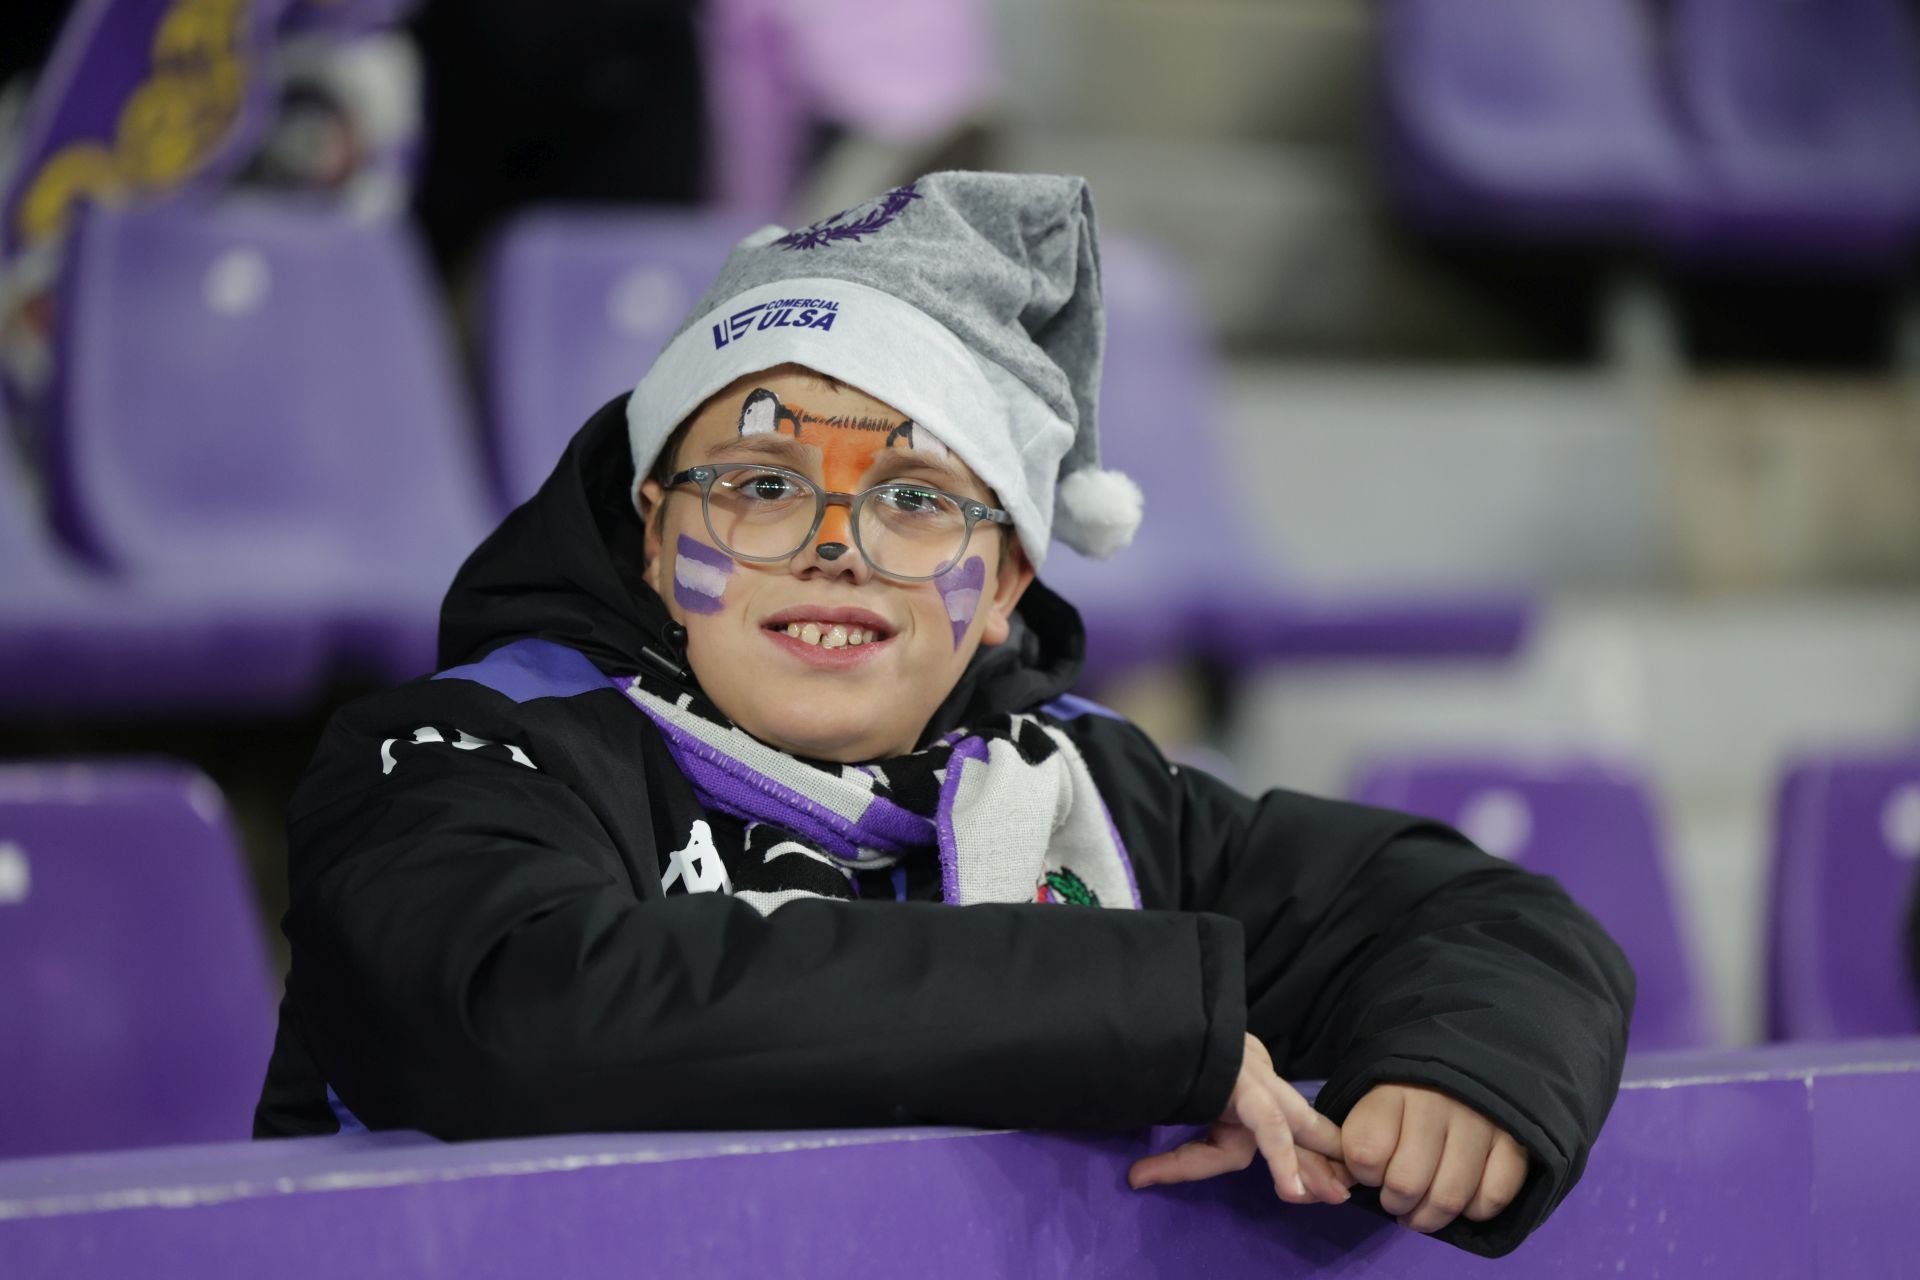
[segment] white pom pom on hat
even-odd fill
[[[1096,558],[1106,558],[1130,544],[1143,516],[1144,500],[1140,487],[1124,473],[1084,466],[1067,474],[1058,485],[1054,510],[1054,535],[1083,553]]]

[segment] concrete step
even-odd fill
[[[1355,0],[1001,0],[999,15],[1010,99],[1021,122],[1043,127],[1092,129],[1150,137],[1269,141],[1352,148],[1361,144],[1367,128],[1374,21],[1373,6]]]

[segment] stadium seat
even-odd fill
[[[1102,242],[1103,287],[1107,309],[1107,350],[1099,402],[1102,462],[1134,477],[1144,492],[1147,513],[1132,545],[1109,561],[1089,560],[1056,543],[1042,577],[1079,608],[1088,625],[1090,679],[1140,663],[1197,655],[1237,669],[1274,661],[1507,656],[1519,646],[1530,622],[1532,602],[1523,592],[1496,590],[1359,594],[1308,589],[1290,580],[1267,552],[1271,536],[1249,524],[1245,504],[1259,501],[1256,479],[1234,464],[1218,406],[1220,379],[1195,298],[1182,272],[1157,249],[1138,240],[1109,234]]]
[[[0,1157],[245,1139],[276,1025],[268,968],[247,879],[216,787],[189,767],[167,763],[46,763],[0,765],[0,1027],[0,1092],[7,1100],[0,1136]]]
[[[1896,0],[1673,0],[1671,42],[1675,91],[1702,189],[1674,235],[1678,246],[1697,256],[1746,259],[1785,258],[1881,266],[1895,264],[1920,230],[1920,66],[1913,23]]]
[[[291,710],[313,697],[323,681],[326,650],[311,632],[243,601],[206,602],[159,599],[91,573],[55,544],[30,504],[24,478],[0,465],[0,678],[0,713],[59,717],[173,714],[214,710],[239,713]]]
[[[736,217],[688,211],[588,212],[555,209],[532,212],[512,221],[496,242],[487,277],[486,370],[489,447],[497,490],[507,506],[517,505],[536,492],[581,424],[609,399],[633,388],[712,282],[732,245],[755,225]]]
[[[1579,758],[1541,761],[1460,756],[1382,759],[1365,769],[1351,794],[1362,802],[1432,817],[1455,827],[1489,851],[1556,880],[1606,928],[1626,953],[1639,979],[1629,1046],[1649,1050],[1705,1047],[1713,1042],[1676,912],[1649,787],[1637,773],[1621,765]]]
[[[1403,209],[1420,224],[1439,230],[1554,238],[1631,236],[1656,217],[1686,188],[1686,162],[1664,101],[1654,35],[1640,0],[1570,0],[1550,5],[1527,0],[1392,0],[1383,10],[1381,57],[1386,175]]]
[[[1920,744],[1882,751],[1810,756],[1789,767],[1778,790],[1768,946],[1768,1013],[1770,1034],[1776,1039],[1825,1040],[1920,1034],[1920,997],[1908,977],[1903,933],[1920,863]]]
[[[405,679],[433,669],[439,603],[454,573],[489,528],[480,464],[423,264],[404,228],[257,202],[211,208],[176,203],[139,211],[91,211],[75,233],[59,299],[59,356],[47,430],[53,515],[60,530],[82,553],[147,593],[171,602],[244,601],[317,635],[331,652],[387,678]]]

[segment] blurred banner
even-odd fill
[[[344,62],[365,63],[358,47],[406,15],[411,0],[79,0],[31,94],[9,178],[0,194],[0,376],[15,407],[31,406],[48,377],[52,324],[50,295],[58,274],[60,246],[81,206],[170,199],[218,189],[269,151],[269,161],[289,148],[275,133],[295,78],[326,83],[326,74],[301,71],[316,66],[316,48],[355,50]],[[296,120],[294,142],[337,158],[293,171],[321,186],[339,188],[369,149],[355,145],[351,127],[315,131],[310,108]],[[389,133],[393,116],[417,127],[417,102],[374,112]],[[295,185],[283,160],[266,165],[268,185]],[[417,79],[406,62],[389,76],[417,97]],[[336,98],[349,100],[366,76],[348,74]],[[355,116],[350,103],[330,113],[344,119]]]

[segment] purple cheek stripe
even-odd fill
[[[734,566],[731,558],[718,550],[683,534],[678,539],[674,578],[674,597],[682,608],[697,614],[712,614],[721,610],[728,577],[732,574]]]
[[[952,627],[954,647],[960,647],[977,610],[985,578],[985,566],[982,558],[973,556],[935,581],[943,598]]]

